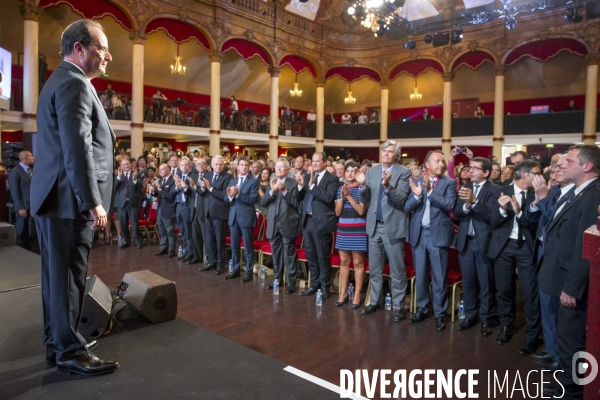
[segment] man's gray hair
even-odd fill
[[[278,163],[280,161],[284,163],[287,170],[288,169],[289,171],[290,167],[290,163],[287,157],[281,157],[277,159]]]
[[[388,147],[393,145],[395,148],[394,150],[395,158],[399,158],[401,153],[401,144],[393,140],[387,140],[387,141],[383,143],[380,147],[381,152],[382,151]]]
[[[104,31],[103,27],[97,22],[87,19],[82,19],[70,24],[63,32],[61,36],[61,52],[59,53],[62,58],[69,55],[73,52],[75,43],[79,42],[85,46],[90,46],[93,41],[91,29],[93,27],[99,28],[103,33]]]

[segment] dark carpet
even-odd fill
[[[40,256],[32,252],[28,251],[16,246],[0,247],[0,292],[39,285],[41,280],[41,272],[40,274],[41,265]]]

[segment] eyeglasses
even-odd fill
[[[471,166],[467,168],[470,170],[481,171],[483,171],[483,168],[477,167],[475,166]]]
[[[542,174],[541,172],[537,172],[531,171],[527,173],[529,173],[535,175],[542,175]]]
[[[99,50],[102,54],[110,53],[109,48],[107,47],[102,47],[98,45],[94,44],[89,45],[92,46]]]
[[[277,170],[281,169],[282,170],[286,168],[285,166],[275,166],[274,168]]]

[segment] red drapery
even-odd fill
[[[359,67],[335,67],[326,72],[325,80],[332,78],[335,76],[341,77],[340,78],[345,81],[351,83],[365,77],[376,82],[381,82],[381,78],[379,74],[375,71],[371,70],[367,68]]]
[[[246,61],[254,56],[258,56],[267,66],[271,65],[270,62],[270,58],[267,52],[262,48],[256,44],[242,39],[230,39],[223,44],[222,48],[222,52],[225,52],[229,50],[234,50],[240,57]]]
[[[124,12],[114,5],[108,2],[99,0],[88,1],[80,0],[41,0],[39,6],[43,8],[47,8],[56,7],[62,4],[68,5],[74,12],[83,17],[89,19],[100,19],[106,16],[110,16],[125,29],[129,31],[133,29],[130,21]]]
[[[489,62],[494,66],[494,61],[493,57],[489,54],[485,52],[479,51],[475,51],[466,53],[459,57],[454,63],[452,67],[452,72],[463,66],[463,65],[471,69],[475,70],[485,62]]]
[[[195,39],[205,50],[210,51],[210,43],[204,34],[196,28],[192,26],[182,22],[174,20],[161,18],[151,21],[145,29],[145,34],[151,34],[161,29],[175,42],[179,44]]]
[[[563,51],[582,56],[587,54],[587,50],[584,44],[576,40],[564,38],[558,38],[539,41],[531,42],[517,48],[510,53],[507,57],[504,64],[508,66],[513,64],[522,58],[527,56],[543,63]]]
[[[421,59],[423,60],[418,60],[406,62],[395,67],[392,71],[390,75],[390,81],[394,79],[402,73],[405,73],[412,77],[416,78],[424,73],[428,70],[431,70],[440,74],[444,73],[443,72],[443,68],[437,61],[426,59]]]
[[[314,66],[309,62],[303,58],[297,56],[291,55],[287,55],[282,59],[280,63],[280,68],[287,64],[295,73],[299,73],[306,69],[312,76],[316,78],[317,76],[316,70]]]

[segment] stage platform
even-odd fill
[[[0,293],[21,288],[39,286],[41,281],[41,267],[39,255],[16,246],[0,247]]]

